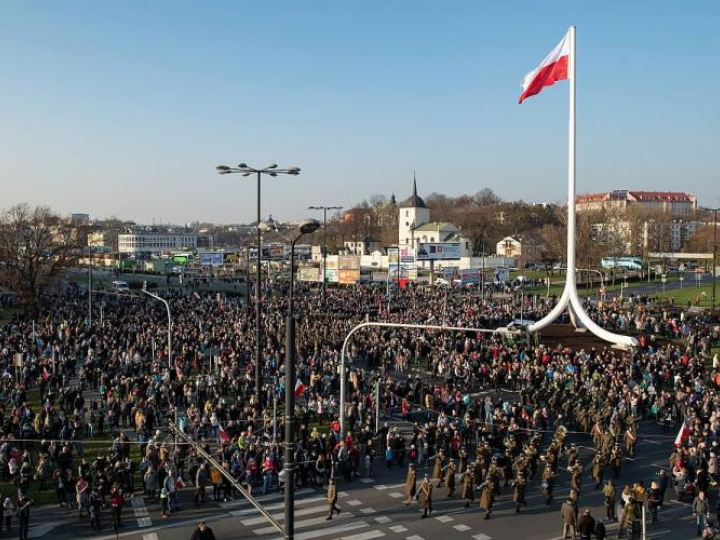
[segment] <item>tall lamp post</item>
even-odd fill
[[[221,165],[216,167],[217,172],[222,175],[229,174],[240,174],[246,177],[255,174],[257,179],[257,272],[255,289],[256,311],[256,344],[255,389],[257,418],[261,416],[262,403],[261,396],[261,384],[262,348],[261,285],[261,261],[262,257],[261,230],[259,226],[261,222],[261,181],[263,174],[275,177],[281,174],[297,176],[300,172],[300,168],[296,167],[281,169],[274,163],[262,169],[253,168],[242,162],[237,168]]]
[[[170,307],[168,301],[161,297],[155,294],[148,292],[146,286],[146,282],[143,282],[142,292],[164,304],[167,312],[168,320],[167,344],[168,350],[168,369],[172,369],[172,323],[171,312]]]
[[[290,540],[294,539],[294,438],[295,380],[295,347],[294,288],[294,251],[296,242],[303,236],[315,232],[320,226],[319,221],[312,219],[304,219],[299,225],[298,229],[300,234],[291,242],[291,249],[290,286],[286,324],[285,388],[285,452],[283,469],[285,470],[284,497],[285,532],[284,538]]]
[[[712,310],[715,310],[716,304],[716,287],[717,275],[716,271],[717,265],[717,228],[718,210],[717,208],[713,210],[714,217],[713,224],[714,233],[713,234],[713,257],[712,280],[712,295],[711,300]]]
[[[310,210],[323,210],[323,248],[322,287],[322,301],[325,302],[326,292],[326,269],[327,249],[326,240],[327,210],[342,210],[343,206],[334,206],[314,205],[307,208]]]

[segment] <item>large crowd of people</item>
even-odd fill
[[[338,425],[340,348],[349,330],[363,320],[436,324],[468,328],[499,328],[519,319],[537,320],[552,309],[555,299],[523,294],[442,290],[395,290],[389,298],[382,288],[360,286],[329,289],[325,297],[300,286],[297,292],[297,374],[305,388],[298,401],[295,443],[296,483],[302,486],[331,486],[373,474],[374,467],[409,467],[405,501],[421,500],[425,516],[432,512],[432,488],[445,487],[453,497],[457,489],[467,506],[477,498],[486,518],[491,518],[493,503],[508,489],[519,513],[525,506],[525,490],[536,481],[549,507],[560,482],[568,481],[572,491],[560,508],[566,533],[603,538],[606,521],[619,519],[621,533],[632,528],[644,505],[655,520],[668,488],[691,499],[700,534],[710,535],[711,489],[718,477],[717,448],[720,435],[720,362],[712,350],[720,341],[720,326],[706,315],[658,307],[647,296],[586,306],[591,317],[607,328],[638,334],[641,346],[632,353],[606,348],[572,350],[501,334],[373,327],[357,333],[351,341],[344,430]],[[167,350],[167,317],[163,304],[143,296],[107,295],[90,322],[83,295],[48,296],[37,315],[16,315],[0,329],[0,425],[0,470],[7,527],[17,514],[21,538],[25,537],[33,498],[48,494],[99,530],[110,522],[120,528],[125,498],[141,493],[169,519],[179,508],[178,490],[194,488],[194,505],[206,505],[206,487],[211,486],[214,502],[238,497],[234,481],[255,493],[276,489],[284,482],[282,408],[276,406],[296,384],[284,378],[286,290],[278,283],[263,289],[263,356],[255,358],[255,313],[253,301],[180,289],[163,291],[172,311],[172,351]],[[667,470],[658,471],[651,483],[621,475],[627,457],[633,457],[647,422],[663,425],[669,457]],[[607,503],[604,521],[579,511],[583,475],[590,476]],[[179,441],[167,428],[172,421],[218,461],[226,475],[201,458],[193,446]],[[392,416],[406,421],[407,431],[390,428],[384,420]],[[255,393],[255,371],[261,369],[263,390]]]

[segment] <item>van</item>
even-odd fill
[[[113,281],[112,284],[112,290],[118,293],[125,293],[129,292],[129,287],[127,283],[128,282],[120,281]]]

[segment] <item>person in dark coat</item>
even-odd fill
[[[577,530],[580,536],[581,540],[590,540],[592,535],[595,531],[595,521],[591,514],[589,509],[586,509],[581,517],[578,522],[577,526]]]
[[[448,492],[447,497],[453,497],[455,490],[455,465],[453,460],[451,459],[448,466],[446,470],[445,479],[445,485],[447,486]]]
[[[191,540],[215,540],[214,534],[211,528],[207,526],[205,522],[201,521],[191,537]]]

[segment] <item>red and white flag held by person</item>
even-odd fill
[[[298,398],[303,394],[306,389],[306,387],[299,378],[296,381],[295,385],[294,394],[296,398]]]
[[[537,67],[525,75],[521,83],[523,90],[518,102],[521,103],[527,98],[540,93],[544,87],[553,85],[555,82],[568,79],[568,59],[570,52],[570,38],[568,31],[561,41],[545,58]]]
[[[46,367],[43,367],[43,373],[42,375],[44,380],[46,381],[49,379],[49,375],[47,370]]]
[[[675,439],[674,444],[676,446],[682,446],[690,434],[690,429],[683,423]]]
[[[176,376],[180,379],[184,378],[184,374],[182,370],[179,366],[176,365],[175,367],[176,371]]]
[[[225,431],[221,423],[218,420],[218,434],[221,440],[227,443],[231,440],[227,433]]]

